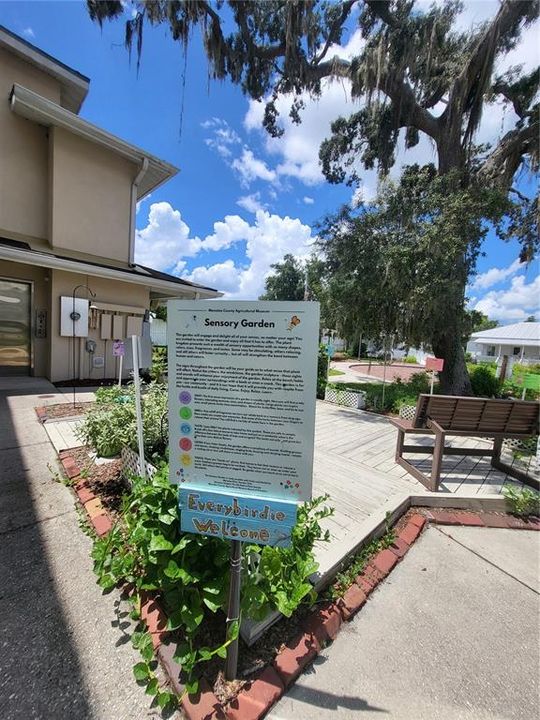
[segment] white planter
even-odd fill
[[[139,454],[127,447],[123,447],[121,452],[122,466],[122,473],[125,478],[129,480],[130,475],[141,475],[141,463]],[[146,471],[147,477],[151,478],[157,471],[157,468],[150,463],[146,461]]]
[[[334,388],[327,387],[325,393],[325,401],[351,408],[357,409],[361,409],[365,408],[365,393],[361,391],[354,391],[346,389],[342,390]]]

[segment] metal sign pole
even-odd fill
[[[118,387],[121,387],[122,382],[123,362],[123,355],[120,355],[119,366],[119,372]]]
[[[138,444],[140,464],[140,474],[143,479],[146,479],[146,466],[144,452],[144,446],[143,423],[141,401],[141,393],[139,371],[138,337],[133,334],[132,339],[133,371],[135,390],[135,398],[136,412],[137,428]]]
[[[231,626],[240,619],[240,601],[241,579],[241,559],[242,545],[241,541],[233,540],[231,544],[230,571],[230,582],[227,615],[227,637],[228,639]],[[227,647],[227,653],[225,667],[225,678],[229,681],[236,679],[238,662],[239,638],[239,633],[236,638]]]

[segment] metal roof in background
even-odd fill
[[[475,332],[471,334],[471,340],[475,342],[489,342],[495,344],[511,344],[513,343],[540,347],[540,322],[520,322],[487,330]]]

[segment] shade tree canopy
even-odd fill
[[[456,21],[462,5],[453,0],[421,9],[411,0],[351,0],[340,2],[277,0],[233,0],[214,2],[199,0],[155,0],[131,3],[88,0],[89,17],[98,22],[125,17],[125,45],[141,59],[145,25],[167,25],[173,37],[186,47],[198,29],[208,59],[209,76],[237,83],[248,97],[265,103],[264,126],[271,135],[282,135],[277,99],[284,94],[293,95],[290,113],[293,122],[301,123],[304,98],[320,96],[329,81],[346,82],[352,98],[358,101],[350,115],[336,120],[320,149],[321,169],[329,182],[357,184],[364,169],[376,168],[384,178],[395,164],[399,143],[410,149],[427,137],[435,149],[435,164],[405,172],[401,187],[384,190],[377,209],[326,222],[325,237],[335,293],[350,293],[346,322],[377,323],[380,331],[398,326],[411,337],[430,336],[436,353],[446,360],[441,384],[448,393],[467,394],[471,390],[464,361],[462,344],[467,281],[475,269],[487,221],[498,225],[504,237],[519,239],[521,260],[529,262],[538,248],[537,203],[513,185],[520,171],[538,169],[539,141],[538,68],[528,73],[518,66],[499,73],[499,61],[518,44],[523,30],[538,18],[538,0],[502,0],[494,17],[472,30],[460,31]],[[516,123],[491,146],[479,145],[475,139],[483,115],[494,100],[505,102],[515,112]],[[400,292],[378,298],[376,313],[355,284],[367,257],[373,261],[373,293],[381,280]],[[362,35],[356,55],[346,58],[336,50],[346,34],[356,30]],[[395,202],[412,199],[411,212],[401,213]],[[392,228],[388,242],[380,235],[385,224]],[[345,245],[342,228],[355,228]],[[340,270],[339,262],[359,262],[355,273],[351,263]]]

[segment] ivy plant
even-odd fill
[[[124,497],[120,519],[106,537],[96,540],[92,554],[99,585],[107,592],[119,584],[131,583],[139,594],[143,591],[152,591],[158,594],[168,616],[168,630],[177,632],[180,638],[175,658],[182,666],[187,680],[186,688],[189,693],[197,689],[197,666],[216,657],[225,657],[227,646],[238,636],[238,623],[230,625],[227,637],[223,636],[213,647],[202,645],[199,635],[204,618],[225,609],[229,584],[229,544],[221,539],[181,532],[176,487],[169,483],[167,466],[163,466],[151,479],[134,478],[131,492]],[[308,578],[317,568],[313,554],[314,541],[328,539],[328,532],[323,532],[319,522],[334,511],[322,504],[328,499],[325,495],[299,507],[297,524],[292,532],[292,542],[289,548],[260,547],[255,545],[244,546],[244,568],[242,592],[242,610],[245,616],[257,619],[275,609],[289,617],[301,602],[311,602],[315,596]],[[149,683],[154,679],[148,666],[146,677]],[[142,665],[138,671],[142,675]]]

